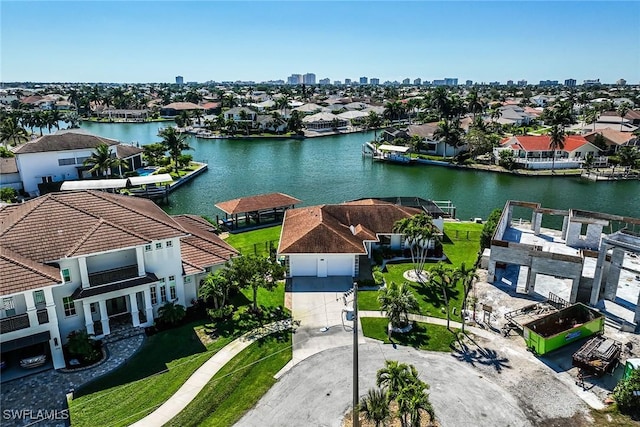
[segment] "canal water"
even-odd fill
[[[213,205],[218,202],[244,196],[273,192],[283,192],[302,200],[303,205],[341,202],[364,197],[415,196],[435,200],[451,200],[457,207],[457,218],[486,217],[495,207],[503,207],[507,199],[539,202],[545,207],[562,209],[575,208],[629,216],[640,217],[640,185],[639,181],[591,182],[575,177],[524,177],[480,171],[458,169],[436,166],[413,166],[373,163],[370,158],[361,156],[361,144],[373,137],[373,132],[350,134],[301,140],[215,139],[206,140],[189,137],[193,158],[210,164],[208,171],[170,194],[169,205],[164,207],[170,214],[191,213],[213,217],[220,212]],[[171,123],[119,124],[99,124],[84,122],[82,128],[92,133],[127,143],[133,142],[142,145],[160,141],[157,131]]]

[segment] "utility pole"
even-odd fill
[[[354,282],[354,298],[353,302],[354,314],[353,337],[353,423],[353,427],[359,427],[359,409],[358,411],[359,399],[358,374],[358,314],[357,297],[358,287],[357,282]]]

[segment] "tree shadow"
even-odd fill
[[[465,337],[471,342],[472,346],[468,345],[459,338],[451,347],[452,349],[452,356],[458,360],[469,364],[474,367],[478,364],[493,367],[497,373],[501,373],[503,369],[511,369],[508,358],[499,356],[497,351],[478,345],[470,336],[465,334]]]

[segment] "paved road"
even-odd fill
[[[518,402],[511,394],[465,363],[456,362],[449,353],[445,354],[421,352],[411,348],[387,346],[375,343],[367,343],[359,346],[360,395],[365,395],[368,389],[375,386],[375,372],[384,366],[385,359],[397,360],[413,364],[418,370],[421,378],[430,384],[431,400],[437,415],[443,426],[491,426],[532,426],[520,408]],[[316,354],[299,363],[286,373],[279,380],[251,411],[240,420],[237,426],[340,426],[342,419],[352,400],[352,348],[348,346],[326,350]]]

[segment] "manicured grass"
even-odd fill
[[[388,319],[384,318],[361,318],[362,329],[365,336],[382,341],[387,344],[392,343],[413,347],[421,350],[438,351],[446,352],[451,350],[451,345],[457,340],[456,335],[459,329],[453,329],[453,332],[448,330],[445,326],[428,324],[417,322],[412,330],[405,334],[400,334],[396,333],[392,334],[393,341],[389,341],[387,334]]]
[[[229,300],[237,309],[232,320],[211,323],[207,320],[198,321],[176,328],[161,332],[148,338],[143,347],[132,359],[120,368],[80,389],[69,405],[73,426],[94,426],[99,425],[126,426],[146,416],[165,401],[207,360],[220,349],[243,333],[271,320],[275,308],[284,306],[284,284],[281,283],[271,292],[259,288],[257,301],[266,314],[260,321],[248,314],[247,309],[251,302],[251,289],[244,289]]]
[[[276,249],[279,239],[282,226],[276,226],[250,231],[235,234],[231,234],[226,238],[226,242],[244,254],[248,254],[255,253],[264,255],[269,253],[269,244]]]
[[[276,381],[273,376],[292,358],[291,335],[288,331],[281,334],[269,336],[252,344],[223,367],[188,406],[165,426],[231,426],[241,418],[245,412],[254,406],[257,402]]]
[[[445,223],[444,229],[443,248],[445,254],[450,261],[449,268],[457,268],[464,262],[468,268],[475,264],[480,247],[480,234],[484,225],[466,222],[468,223]],[[441,288],[409,282],[412,290],[419,304],[419,314],[442,318],[446,318],[445,306]],[[410,262],[386,264],[387,272],[383,273],[386,283],[394,282],[399,283],[406,281],[403,276],[404,272],[413,268],[413,264]],[[455,288],[448,292],[450,310],[455,309],[455,314],[451,314],[450,319],[458,321],[462,320],[460,316],[463,291],[462,284],[458,283]],[[358,307],[362,310],[381,310],[377,301],[378,291],[360,291],[358,295]],[[425,269],[429,270],[435,266],[436,262],[430,262],[425,265]]]

